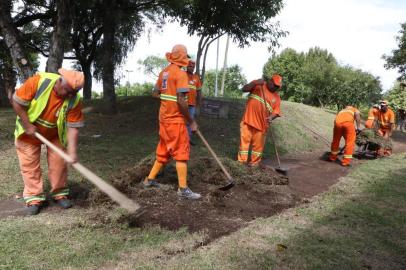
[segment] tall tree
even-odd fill
[[[200,38],[198,45],[196,60],[196,71],[204,78],[205,64],[208,48],[217,39],[225,34],[229,34],[230,38],[241,47],[248,46],[252,41],[269,42],[269,49],[278,45],[278,38],[286,35],[286,32],[280,30],[278,24],[270,20],[278,14],[282,8],[282,0],[183,0],[176,3],[171,3],[171,8],[166,12],[182,25],[187,27],[189,35],[197,34]]]
[[[58,69],[62,66],[62,61],[63,63],[65,49],[67,49],[69,45],[68,39],[68,35],[72,26],[71,7],[74,1],[68,0],[56,0],[56,6],[57,10],[55,19],[53,20],[56,21],[53,31],[49,48],[49,55],[46,66],[46,71],[49,72],[57,73]]]
[[[372,102],[376,102],[380,98],[382,89],[379,79],[368,73],[348,66],[340,66],[333,55],[327,51],[316,47],[311,49],[306,53],[298,53],[292,49],[286,49],[279,55],[273,55],[264,66],[264,77],[269,77],[274,73],[278,73],[282,75],[284,79],[281,94],[281,98],[316,106],[327,107],[339,109],[351,104],[358,105],[368,105]]]
[[[146,58],[142,60],[138,60],[137,62],[142,68],[145,74],[148,75],[153,76],[155,79],[158,78],[160,71],[166,67],[169,63],[166,59],[158,56],[152,55],[151,55],[146,57]]]
[[[402,23],[404,24],[401,24],[401,29],[399,32],[400,35],[396,37],[396,39],[398,43],[398,49],[392,50],[392,55],[384,55],[383,58],[386,62],[386,64],[384,65],[386,69],[392,69],[397,68],[400,75],[399,80],[406,80],[406,23]]]
[[[106,102],[106,113],[116,113],[116,100],[114,78],[114,71],[115,67],[114,63],[115,45],[114,38],[116,31],[116,22],[114,18],[114,14],[112,17],[111,11],[115,9],[116,5],[116,0],[103,0],[102,20],[103,30],[103,40],[102,47],[103,45],[102,68],[103,90],[103,98]]]
[[[97,6],[94,1],[80,1],[74,5],[73,16],[73,29],[70,37],[74,54],[77,59],[79,65],[85,76],[85,82],[83,90],[83,96],[85,100],[90,100],[92,96],[92,67],[96,59],[97,53],[101,51],[101,40],[103,33],[103,29],[101,21],[98,17]]]
[[[17,68],[22,79],[26,79],[33,74],[34,71],[26,52],[22,43],[20,34],[15,25],[12,18],[11,13],[13,6],[13,2],[10,0],[2,0],[0,3],[0,31],[6,45],[9,50],[12,59],[14,64]]]
[[[232,65],[226,69],[225,77],[226,76],[224,89],[224,96],[229,97],[242,97],[241,87],[248,82],[247,81],[246,78],[242,72],[241,67],[237,65]],[[206,73],[206,77],[205,82],[203,85],[203,91],[205,96],[214,96],[215,74],[215,70],[208,70]],[[224,69],[219,70],[219,77],[222,77],[224,73]]]

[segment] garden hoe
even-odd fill
[[[74,168],[91,182],[98,188],[116,202],[123,208],[127,210],[131,216],[139,217],[143,212],[141,209],[140,205],[135,202],[127,197],[122,193],[99,177],[82,165],[77,162],[72,164],[73,169]],[[35,135],[37,138],[49,147],[60,156],[67,162],[71,162],[72,158],[62,150],[57,147],[40,134],[36,132]]]
[[[276,156],[277,158],[278,164],[278,168],[275,168],[275,172],[276,170],[277,172],[282,174],[286,176],[288,171],[287,169],[281,167],[281,166],[280,160],[277,148],[275,139],[271,130],[270,128],[269,131],[269,132],[271,136],[271,138],[273,142],[274,147]]]
[[[228,183],[218,189],[224,191],[231,189],[235,184],[235,181],[231,176],[219,159],[208,143],[199,130],[198,130],[196,131],[198,135],[203,142],[206,147],[214,158],[226,176],[228,180]]]

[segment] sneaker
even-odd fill
[[[145,180],[141,181],[141,185],[145,188],[160,188],[160,184],[154,179],[151,179],[145,178]]]
[[[26,213],[29,215],[36,215],[40,212],[40,208],[41,208],[40,204],[30,204],[32,205],[27,205],[26,209]]]
[[[177,192],[178,197],[183,199],[187,199],[196,200],[201,198],[201,195],[198,193],[194,193],[190,188],[186,187],[187,188],[179,188]]]
[[[63,198],[57,199],[55,200],[56,204],[65,209],[71,208],[73,206],[71,202],[68,198],[64,197]]]

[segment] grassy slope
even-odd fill
[[[116,261],[130,253],[132,258],[140,258],[141,261],[152,256],[172,257],[181,245],[183,251],[192,250],[194,245],[201,240],[201,236],[188,234],[183,232],[176,233],[168,232],[155,228],[148,230],[141,230],[102,224],[92,221],[92,217],[99,209],[74,209],[58,214],[42,214],[36,217],[23,218],[19,217],[0,220],[0,268],[27,268],[32,264],[36,268],[51,269],[62,267],[94,267],[108,261]],[[87,127],[81,132],[79,152],[82,163],[106,179],[123,168],[131,166],[145,156],[154,151],[157,141],[157,117],[158,102],[146,97],[121,101],[120,107],[121,113],[116,116],[103,116],[96,113],[89,114],[87,118]],[[278,141],[286,141],[278,147],[284,152],[294,153],[315,148],[325,148],[324,144],[294,125],[297,121],[302,122],[312,118],[314,127],[328,135],[331,130],[333,115],[311,107],[286,102],[283,106],[284,117],[277,120],[276,124]],[[10,110],[0,110],[0,198],[11,198],[16,192],[21,192],[23,187],[13,144],[14,113]],[[235,159],[239,141],[239,123],[244,105],[239,100],[240,104],[235,103],[228,119],[200,119],[201,130],[219,155]],[[70,177],[70,184],[87,183],[82,177],[71,170]],[[203,155],[208,153],[200,143],[193,151]],[[268,146],[265,154],[269,156],[272,148]],[[288,117],[294,119],[287,122]],[[16,256],[17,252],[23,256]]]

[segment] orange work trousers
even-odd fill
[[[187,129],[186,124],[182,123],[160,123],[159,134],[160,140],[157,147],[156,152],[156,159],[160,162],[165,164],[172,158],[177,161],[189,161],[190,148],[189,137]]]
[[[24,199],[27,204],[33,204],[45,201],[45,197],[43,187],[43,180],[40,166],[41,150],[41,144],[33,144],[17,139],[15,142],[16,149],[19,161],[21,171],[24,183],[24,188],[23,195]],[[48,176],[51,186],[51,197],[66,196],[69,192],[66,187],[67,177],[67,166],[64,160],[55,152],[51,148],[47,147]],[[63,147],[57,138],[50,141],[60,149],[63,149]]]
[[[238,161],[242,163],[247,163],[248,161],[250,146],[252,145],[251,153],[251,157],[249,163],[251,165],[257,165],[261,161],[263,153],[265,142],[266,137],[266,133],[259,130],[247,124],[242,121],[240,124],[240,145],[238,155]]]
[[[342,162],[342,165],[349,165],[351,162],[353,153],[355,148],[356,134],[355,128],[353,122],[342,122],[344,123],[335,124],[333,134],[333,140],[331,145],[331,149],[330,160],[336,160],[339,152],[339,145],[342,136],[345,140],[345,145],[344,154]]]
[[[392,149],[390,148],[379,148],[377,151],[378,156],[381,157],[386,156],[390,156],[392,153]],[[378,131],[378,132],[383,138],[389,131],[389,129],[381,127]]]

